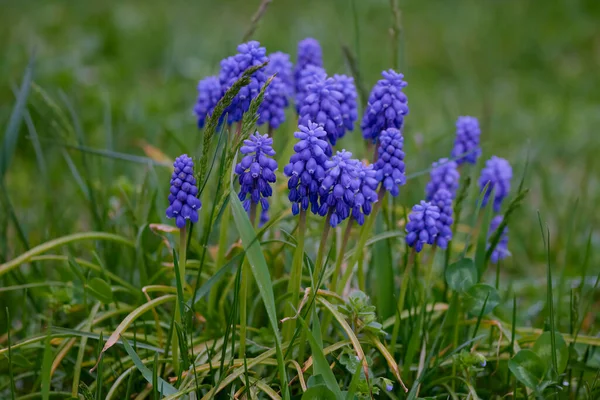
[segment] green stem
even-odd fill
[[[345,250],[347,246],[352,229],[354,221],[354,219],[350,219],[347,224],[344,233],[340,250],[337,256],[335,268],[330,285],[330,290],[335,291],[339,276],[341,272],[341,266],[344,258]]]
[[[385,189],[381,188],[378,194],[378,200],[374,206],[371,214],[367,219],[361,230],[358,242],[353,256],[348,264],[343,276],[337,288],[337,293],[341,295],[347,283],[351,278],[354,267],[362,256],[367,241],[373,230],[374,223],[381,208],[382,201],[385,193]]]
[[[318,286],[318,282],[323,268],[324,267],[323,262],[327,240],[331,228],[330,221],[332,212],[330,208],[325,220],[322,234],[321,239],[318,250],[317,257],[315,264],[315,268],[313,274],[313,279],[316,286]],[[318,287],[315,287],[313,293],[317,293]]]
[[[221,217],[219,237],[219,242],[214,270],[215,272],[221,268],[225,263],[225,257],[227,246],[228,232],[230,227],[229,222],[231,218],[231,208],[226,205]],[[210,293],[209,298],[209,309],[214,310],[218,301],[218,297],[221,292],[216,286]],[[225,315],[220,315],[222,322],[225,323]]]
[[[426,283],[425,287],[428,294],[432,293],[432,288],[430,287],[432,282],[433,269],[437,247],[437,245],[433,244],[430,255],[430,260],[426,277]]]
[[[180,229],[180,242],[178,266],[179,268],[179,275],[181,278],[182,290],[184,284],[187,253],[187,221],[185,226]],[[174,327],[172,334],[172,353],[173,367],[176,374],[179,374],[179,345],[177,332]],[[174,322],[180,325],[182,320],[182,310],[179,309],[179,301],[176,300]]]
[[[396,314],[396,318],[393,329],[392,334],[392,340],[390,345],[393,353],[396,345],[399,332],[400,325],[401,319],[401,314],[404,308],[407,289],[411,271],[415,263],[417,254],[415,250],[411,248],[406,266],[405,267],[402,279],[399,298],[398,299]]]
[[[297,243],[293,258],[290,274],[290,278],[288,282],[288,292],[291,293],[291,300],[286,306],[284,316],[289,317],[294,315],[299,304],[299,298],[301,282],[304,250],[306,223],[306,211],[301,209],[299,216],[299,220],[297,232]],[[288,321],[283,328],[283,335],[284,341],[288,341],[292,338],[295,326],[296,325]]]
[[[251,270],[247,256],[243,262],[241,275],[239,304],[240,306],[240,329],[239,333],[240,337],[239,346],[239,358],[244,359],[246,355],[246,346],[247,324],[247,306],[249,287],[249,281]],[[256,218],[256,204],[251,202],[250,211],[250,220],[253,226],[254,226]]]

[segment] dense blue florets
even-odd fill
[[[298,113],[299,113],[305,98],[308,96],[309,92],[308,88],[312,85],[318,82],[323,81],[327,79],[327,75],[324,69],[320,67],[310,65],[301,70],[296,80],[296,93],[295,97],[296,109]]]
[[[458,117],[456,124],[456,135],[454,147],[451,153],[452,158],[456,159],[458,165],[465,163],[476,164],[477,158],[481,155],[480,140],[480,130],[478,121],[475,117],[465,116]]]
[[[366,215],[370,215],[372,208],[372,204],[378,201],[378,196],[376,190],[379,183],[376,178],[376,172],[372,165],[368,165],[368,166],[361,162],[359,162],[356,169],[359,182],[359,188],[354,198],[354,201],[352,209],[352,215],[359,225],[363,224]]]
[[[170,183],[169,206],[166,211],[167,218],[175,218],[177,227],[184,228],[188,218],[192,223],[198,223],[198,211],[202,205],[200,201],[197,197],[198,191],[193,171],[194,163],[190,157],[185,154],[177,158],[173,164],[174,170]]]
[[[285,166],[284,171],[285,175],[289,177],[288,186],[290,192],[288,197],[292,204],[292,211],[294,215],[299,213],[300,207],[304,210],[308,209],[310,203],[312,213],[317,214],[319,209],[318,196],[321,183],[325,177],[325,164],[330,154],[331,149],[329,145],[325,140],[326,134],[323,128],[312,122],[305,126],[299,125],[299,131],[293,134],[299,140],[294,147],[295,154],[291,156],[289,164]]]
[[[451,226],[453,222],[452,214],[454,209],[452,207],[453,195],[447,190],[441,187],[433,196],[431,200],[431,204],[438,207],[440,212],[440,216],[437,222],[438,233],[435,239],[436,245],[443,249],[446,249],[449,242],[452,238],[452,231]]]
[[[485,191],[482,203],[483,208],[487,204],[493,189],[494,193],[493,205],[495,213],[500,210],[502,201],[508,194],[510,190],[510,185],[512,177],[512,169],[508,161],[500,157],[492,156],[492,158],[486,161],[486,165],[482,170],[479,180],[480,192],[487,186],[487,190]]]
[[[346,130],[352,131],[354,127],[354,122],[358,119],[357,100],[357,91],[353,78],[345,75],[334,75],[333,79],[334,79],[337,91],[342,92],[342,100],[339,101],[342,115],[343,128],[339,133],[339,138],[344,135]]]
[[[425,244],[433,245],[439,232],[438,229],[438,221],[440,217],[440,211],[438,207],[422,200],[419,204],[413,206],[412,211],[409,215],[409,221],[406,226],[406,242],[409,246],[414,248],[418,252],[420,252]]]
[[[245,155],[235,168],[235,173],[239,175],[240,190],[239,197],[246,211],[250,210],[251,203],[258,204],[260,203],[263,210],[268,210],[269,204],[267,200],[272,194],[272,189],[270,184],[276,182],[276,177],[274,171],[277,170],[277,162],[271,157],[276,154],[272,147],[273,141],[268,135],[261,135],[257,132],[244,141],[244,145],[241,147],[240,152]]]
[[[407,84],[403,79],[403,75],[392,70],[382,72],[383,79],[379,80],[373,88],[370,94],[361,125],[364,139],[376,141],[381,131],[390,128],[402,129],[404,116],[408,114],[409,110],[407,103],[407,97],[402,91]]]
[[[426,200],[429,202],[436,192],[441,189],[447,189],[451,194],[452,198],[456,197],[456,192],[459,186],[460,175],[457,168],[457,164],[455,161],[451,161],[446,158],[443,158],[432,164],[432,168],[430,172],[430,180],[426,186]]]
[[[490,260],[496,264],[500,260],[510,256],[511,254],[507,247],[508,245],[508,227],[505,227],[501,235],[498,243],[492,252]],[[490,224],[490,228],[488,234],[488,242],[499,227],[502,222],[503,218],[501,215],[498,215],[493,218]],[[488,250],[491,243],[488,243]]]
[[[260,106],[258,111],[259,117],[257,123],[258,125],[262,125],[268,123],[271,128],[276,129],[285,121],[285,110],[289,103],[287,89],[284,83],[276,76],[275,77],[266,89],[263,101]]]
[[[294,92],[294,82],[292,69],[293,65],[288,54],[281,52],[274,52],[268,56],[269,60],[269,64],[265,67],[265,71],[268,77],[274,74],[283,82],[288,96],[292,96]]]
[[[268,61],[265,48],[260,46],[260,43],[256,41],[251,41],[247,43],[241,44],[237,47],[238,53],[221,61],[221,69],[219,79],[224,92],[230,88],[242,75],[248,68],[262,64]],[[233,123],[241,120],[243,115],[249,108],[251,100],[257,96],[267,79],[267,75],[263,69],[260,69],[252,74],[250,84],[243,87],[235,97],[230,105],[225,111],[228,115],[228,123]]]
[[[199,128],[203,128],[207,119],[212,113],[216,105],[222,96],[223,94],[222,88],[218,77],[214,76],[210,76],[199,81],[197,88],[198,90],[198,94],[197,101],[194,108],[194,111],[197,117],[198,125]]]
[[[350,212],[354,203],[355,195],[359,188],[360,183],[357,176],[358,161],[352,158],[352,153],[342,150],[325,162],[325,177],[322,181],[319,190],[320,202],[319,215],[324,216],[329,212],[331,213],[330,224],[333,228],[350,216]]]
[[[298,49],[296,66],[294,71],[294,75],[296,83],[296,93],[303,90],[298,86],[304,69],[309,66],[323,67],[322,52],[319,42],[313,38],[305,38],[298,43]]]
[[[399,186],[404,185],[406,180],[405,175],[405,170],[403,146],[403,137],[400,131],[394,128],[390,128],[383,131],[379,137],[378,159],[374,165],[376,171],[376,179],[382,183],[384,189],[390,192],[393,197],[399,195]]]
[[[309,121],[315,122],[324,129],[331,144],[334,145],[344,131],[341,106],[339,102],[343,100],[343,95],[336,88],[335,81],[331,78],[327,78],[326,80],[322,80],[308,86],[308,93],[303,102],[299,114],[299,123],[306,126]]]

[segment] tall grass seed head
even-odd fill
[[[406,226],[406,243],[418,252],[422,250],[425,244],[431,245],[435,243],[436,236],[438,235],[438,221],[440,217],[440,211],[438,207],[428,202],[422,201],[413,207],[411,212],[409,215],[409,221]]]
[[[298,43],[297,52],[297,60],[294,75],[296,83],[296,92],[300,91],[298,85],[303,70],[308,66],[323,67],[322,51],[319,41],[313,38],[305,38]]]
[[[335,145],[338,138],[343,135],[344,129],[342,115],[342,108],[340,103],[343,99],[342,93],[338,91],[336,83],[332,77],[316,82],[307,87],[307,96],[305,97],[299,112],[299,123],[306,126],[310,120],[323,127],[332,146]]]
[[[344,135],[346,130],[352,131],[354,127],[354,124],[358,117],[357,100],[357,90],[354,82],[354,78],[344,75],[335,74],[333,78],[335,82],[336,88],[342,95],[342,99],[339,101],[342,115],[343,127],[344,128],[339,134],[340,138]]]
[[[445,189],[451,193],[452,198],[455,198],[459,184],[460,176],[457,163],[446,158],[441,158],[441,159],[433,163],[430,173],[430,180],[426,186],[426,200],[430,201],[438,190]]]
[[[216,105],[223,95],[223,91],[218,77],[214,76],[209,76],[199,81],[197,88],[198,92],[197,100],[194,109],[197,119],[198,127],[203,128],[207,119],[212,113]]]
[[[435,239],[437,246],[443,249],[446,249],[448,244],[451,240],[453,235],[451,225],[452,227],[453,219],[452,217],[453,209],[452,205],[453,201],[453,195],[447,190],[441,187],[433,196],[431,200],[431,204],[438,207],[440,215],[437,221],[437,225],[438,233]]]
[[[320,201],[319,215],[324,216],[331,211],[330,224],[333,228],[349,217],[354,204],[355,196],[360,186],[360,182],[356,170],[360,161],[352,159],[352,153],[344,150],[338,152],[325,162],[325,176],[319,189]]]
[[[485,191],[481,206],[485,207],[493,190],[494,193],[493,206],[495,212],[499,212],[501,207],[502,202],[508,194],[510,190],[512,175],[512,168],[507,160],[493,155],[488,161],[487,159],[485,166],[482,170],[479,180],[480,192]]]
[[[224,93],[243,75],[243,74],[249,67],[260,65],[268,61],[265,48],[260,46],[260,43],[256,41],[251,41],[241,44],[237,48],[238,52],[236,55],[228,57],[221,61],[221,69],[219,78]],[[241,120],[243,115],[249,108],[252,99],[256,97],[267,80],[267,76],[264,69],[260,69],[252,74],[249,84],[241,88],[226,111],[228,115],[228,123],[231,124]]]
[[[376,172],[376,179],[382,183],[383,188],[393,196],[399,195],[399,186],[404,185],[406,181],[404,159],[405,155],[403,149],[403,137],[400,131],[395,128],[390,128],[383,131],[379,137],[378,158],[374,165]]]
[[[364,225],[365,216],[370,215],[372,208],[372,204],[378,201],[378,196],[376,191],[379,183],[376,177],[376,172],[373,165],[366,165],[360,161],[356,169],[359,184],[359,188],[354,198],[354,201],[352,209],[352,215],[359,225]]]
[[[295,216],[302,210],[307,210],[310,204],[312,213],[317,214],[319,210],[319,190],[321,183],[325,177],[325,163],[331,154],[331,148],[326,141],[326,134],[322,127],[314,123],[310,122],[307,126],[299,125],[299,130],[293,134],[299,140],[294,146],[294,154],[290,157],[290,161],[284,168],[284,174],[289,177],[288,183],[288,187],[290,191],[288,197],[292,205],[292,211]]]
[[[508,248],[508,227],[505,227],[496,246],[493,250],[490,259],[492,263],[497,264],[501,260],[510,256],[511,254]],[[488,242],[497,230],[502,222],[503,218],[501,215],[498,215],[493,218],[490,224],[488,235],[488,241],[487,250],[492,245]]]
[[[408,85],[403,79],[403,75],[390,69],[382,72],[383,78],[376,83],[371,92],[364,113],[361,125],[363,132],[363,137],[367,140],[371,140],[375,142],[380,133],[384,130],[390,128],[402,129],[405,115],[409,113],[406,94],[401,90]]]
[[[270,184],[276,182],[276,177],[274,172],[278,167],[277,162],[271,157],[276,154],[272,147],[273,139],[266,135],[261,135],[257,132],[244,141],[244,145],[241,147],[240,152],[245,155],[240,162],[235,167],[235,173],[239,176],[240,190],[238,197],[242,201],[245,210],[249,212],[251,204],[261,204],[262,210],[268,210],[269,204],[267,200],[272,194],[272,189]]]
[[[166,211],[166,216],[171,219],[175,218],[177,227],[184,228],[188,219],[193,223],[198,223],[198,211],[203,206],[197,197],[198,193],[198,189],[193,169],[194,165],[193,160],[186,153],[176,158],[174,165],[174,170],[170,182],[170,193],[168,197],[169,205]]]
[[[324,69],[320,67],[312,65],[308,65],[298,73],[296,80],[296,90],[295,97],[296,111],[299,113],[305,98],[309,95],[308,87],[313,84],[327,79],[327,75]]]
[[[464,163],[476,164],[478,158],[481,154],[480,139],[481,132],[477,118],[469,116],[462,116],[457,119],[456,126],[456,134],[454,146],[450,156],[457,161],[458,166]]]

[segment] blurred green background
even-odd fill
[[[526,185],[532,189],[525,205],[511,225],[511,250],[515,256],[508,263],[521,274],[537,276],[537,270],[528,266],[545,262],[536,211],[550,224],[552,250],[568,273],[578,274],[590,229],[599,222],[600,172],[598,128],[600,121],[600,1],[555,0],[548,2],[522,0],[434,1],[399,1],[402,25],[399,69],[406,75],[410,114],[406,119],[407,173],[423,170],[438,158],[449,154],[454,137],[454,123],[459,114],[479,117],[482,125],[483,161],[494,154],[509,159],[515,168],[515,190],[529,155],[531,161]],[[196,149],[200,139],[192,111],[198,79],[218,72],[220,59],[235,52],[259,4],[259,0],[211,1],[151,1],[3,1],[0,17],[0,120],[5,127],[14,103],[14,90],[19,84],[31,54],[35,54],[33,81],[54,99],[84,139],[85,146],[141,155],[140,138],[172,157]],[[253,36],[271,51],[295,53],[297,41],[310,35],[321,41],[328,73],[350,73],[340,47],[347,45],[357,56],[363,82],[369,90],[384,69],[393,67],[390,2],[386,1],[273,0]],[[60,137],[52,109],[33,92],[29,104],[30,124],[22,124],[17,154],[12,161],[6,181],[7,192],[32,244],[71,232],[93,228],[86,197],[62,149],[48,140],[75,143],[75,137]],[[69,149],[74,165],[85,169],[90,186],[104,193],[107,202],[121,175],[134,184],[148,178],[143,166],[87,155]],[[5,213],[0,220],[10,242],[2,247],[7,259],[23,250]],[[410,182],[401,198],[406,206],[422,197],[427,174]],[[342,146],[364,156],[364,144],[358,131],[341,141]],[[36,154],[31,138],[31,128],[40,136],[40,150]],[[572,231],[572,251],[565,254],[566,230]],[[599,231],[592,233],[592,245],[600,245]],[[291,122],[283,129],[291,134],[293,127]]]

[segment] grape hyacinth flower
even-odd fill
[[[382,187],[394,197],[399,194],[399,186],[404,185],[406,181],[405,174],[405,170],[403,146],[403,137],[400,131],[395,128],[390,128],[381,132],[379,139],[378,158],[374,165],[376,172],[376,179],[382,183]]]
[[[238,52],[236,55],[228,57],[221,61],[221,70],[218,78],[225,93],[243,74],[249,67],[260,65],[268,61],[265,48],[260,46],[260,43],[256,41],[251,41],[241,44],[237,48]],[[243,115],[249,108],[251,100],[257,96],[267,79],[267,75],[262,68],[252,74],[250,83],[241,89],[225,112],[228,114],[228,124],[240,121]]]
[[[495,212],[499,212],[503,200],[508,194],[510,190],[510,185],[512,177],[512,169],[508,161],[502,158],[493,155],[486,163],[485,167],[481,170],[481,175],[479,179],[480,192],[484,190],[487,187],[483,197],[482,206],[485,207],[493,190],[494,192],[493,206]]]
[[[266,89],[263,101],[260,106],[258,112],[259,115],[257,123],[259,125],[268,124],[271,129],[277,129],[285,120],[285,109],[289,104],[287,88],[286,87],[282,80],[276,76],[274,78]]]
[[[193,223],[198,223],[198,211],[203,206],[197,197],[198,191],[196,180],[193,171],[194,164],[191,158],[187,154],[183,154],[176,159],[173,165],[174,169],[170,183],[169,205],[166,211],[166,216],[171,219],[175,218],[177,227],[181,229],[185,228],[186,222],[188,219]]]
[[[432,196],[431,204],[439,208],[440,214],[437,224],[438,233],[435,239],[435,244],[442,249],[446,249],[449,242],[453,237],[451,226],[453,222],[452,214],[453,210],[452,206],[453,196],[448,190],[441,188]]]
[[[441,158],[441,159],[433,163],[430,173],[430,180],[426,186],[426,200],[430,201],[438,190],[445,189],[451,193],[452,198],[456,197],[456,192],[459,186],[460,175],[457,168],[458,166],[455,161],[451,161],[446,158]]]
[[[276,154],[272,147],[273,139],[266,135],[261,135],[256,132],[245,141],[239,152],[245,155],[240,162],[235,167],[235,173],[239,175],[240,191],[238,197],[243,203],[244,208],[247,212],[251,209],[251,204],[261,204],[262,210],[268,210],[269,204],[267,200],[272,194],[272,189],[270,184],[276,182],[276,177],[274,171],[278,169],[277,162],[271,157]]]
[[[302,91],[302,88],[298,86],[303,72],[308,66],[323,67],[322,52],[321,46],[317,40],[313,38],[305,38],[298,43],[297,58],[296,66],[294,72],[294,76],[296,84],[296,93]]]
[[[465,163],[476,164],[477,158],[481,155],[480,140],[480,130],[477,118],[469,116],[462,116],[457,119],[456,126],[456,136],[454,146],[450,156],[455,159],[458,165]]]
[[[292,211],[295,216],[302,210],[307,210],[310,204],[311,210],[314,214],[318,214],[319,206],[318,199],[321,183],[325,177],[325,163],[328,158],[328,152],[331,148],[325,140],[326,134],[323,128],[312,122],[306,126],[300,125],[298,131],[293,134],[299,141],[294,146],[295,153],[290,158],[290,162],[284,168],[284,174],[289,177],[288,186],[290,190],[288,197],[292,205]]]
[[[361,125],[363,132],[363,138],[375,142],[381,131],[391,128],[402,129],[404,118],[409,112],[407,101],[407,96],[401,91],[408,85],[403,79],[403,75],[391,70],[381,72],[384,79],[379,80],[373,88],[370,94]]]
[[[264,69],[268,77],[276,74],[276,77],[282,81],[288,96],[292,96],[294,92],[293,65],[288,54],[281,52],[275,52],[268,55],[269,63]]]
[[[417,252],[420,252],[425,244],[431,245],[435,243],[436,236],[438,235],[438,221],[440,217],[440,211],[438,207],[428,202],[422,201],[420,203],[412,207],[412,211],[409,215],[409,221],[406,226],[406,243]]]
[[[306,126],[310,120],[323,127],[327,135],[327,137],[331,145],[335,145],[338,138],[342,135],[344,131],[341,106],[339,102],[343,99],[343,95],[337,90],[335,81],[331,77],[307,86],[307,95],[303,102],[299,112],[299,123]]]
[[[505,227],[501,234],[500,239],[496,246],[493,250],[490,259],[492,263],[497,264],[501,260],[512,255],[508,249],[508,227]],[[493,218],[490,224],[488,235],[488,241],[490,240],[493,235],[497,230],[502,222],[503,218],[501,215],[498,215]],[[489,249],[491,243],[488,242],[487,248]]]
[[[198,93],[197,101],[194,108],[194,111],[197,117],[198,128],[203,128],[207,119],[212,113],[216,105],[221,98],[223,94],[222,88],[218,77],[214,76],[209,76],[199,81],[197,89]]]
[[[354,127],[354,122],[358,119],[357,100],[357,91],[353,78],[345,75],[339,75],[335,74],[333,78],[336,84],[337,89],[342,95],[342,99],[339,100],[342,116],[343,127],[344,129],[340,131],[339,136],[341,137],[345,134],[345,130],[352,131]]]
[[[368,166],[361,162],[359,162],[356,169],[357,177],[359,181],[359,188],[354,198],[352,210],[352,215],[359,225],[364,225],[365,216],[370,215],[372,208],[372,204],[378,201],[378,196],[376,190],[379,183],[376,178],[376,172],[372,164]]]
[[[309,94],[308,87],[313,84],[327,79],[327,74],[323,68],[311,65],[309,65],[302,70],[301,70],[296,80],[296,97],[295,95],[296,111],[299,113],[304,100]]]
[[[356,170],[359,164],[358,160],[352,159],[352,153],[342,150],[336,154],[329,160],[325,161],[324,166],[326,169],[324,178],[319,189],[320,201],[319,215],[324,216],[330,212],[330,224],[333,228],[350,216],[350,212],[354,203],[355,194],[359,188],[359,182]]]

